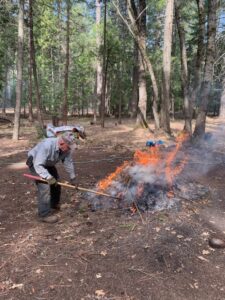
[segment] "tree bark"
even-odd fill
[[[138,87],[139,95],[138,108],[139,108],[137,116],[137,124],[141,125],[145,127],[145,121],[143,124],[142,118],[143,117],[147,124],[146,118],[147,114],[147,99],[146,78],[145,65],[140,49],[138,52],[138,63],[139,61],[138,68],[139,69],[138,76]],[[137,19],[139,38],[139,42],[142,49],[146,52],[146,1],[144,0],[139,0],[138,10],[137,8],[138,14]],[[142,113],[142,117],[141,117],[140,112]]]
[[[31,37],[29,34],[29,58],[28,71],[29,77],[28,98],[28,118],[29,122],[33,122],[33,113],[32,104],[33,88],[33,84],[32,79],[33,75],[32,68],[32,48],[31,41]]]
[[[64,96],[62,108],[62,116],[63,124],[65,125],[67,124],[68,106],[68,89],[69,71],[69,65],[70,47],[70,13],[71,5],[70,0],[67,0],[67,20],[66,25],[67,23],[66,32],[66,60],[65,64],[64,83]]]
[[[132,35],[138,46],[138,48],[141,53],[141,54],[146,66],[146,68],[148,71],[151,79],[153,92],[153,108],[152,106],[154,118],[155,124],[155,128],[159,130],[159,123],[158,104],[159,96],[158,87],[154,71],[151,62],[148,57],[146,51],[147,50],[142,49],[138,33],[138,30],[135,19],[131,0],[127,0],[127,10],[131,25],[129,25],[126,21],[125,24],[126,24],[128,29]],[[119,16],[124,20],[118,7],[113,3],[116,9]]]
[[[102,66],[99,55],[101,43],[100,25],[101,19],[101,0],[96,0],[96,26],[97,30],[96,37],[96,46],[98,54],[97,56],[96,63],[96,74],[95,93],[94,99],[93,116],[93,123],[95,124],[97,120],[97,111],[100,111],[99,107],[101,103],[102,83]]]
[[[221,123],[224,123],[225,121],[225,76],[224,76],[222,84],[222,91],[220,104],[219,119],[220,121],[221,119]],[[223,60],[224,62],[225,65],[225,59]]]
[[[175,14],[178,32],[180,45],[180,50],[181,70],[181,80],[182,84],[183,100],[183,108],[185,121],[184,130],[190,134],[188,135],[192,135],[192,131],[191,112],[191,106],[189,94],[189,88],[188,73],[187,56],[185,42],[185,34],[184,27],[181,20],[180,9],[180,5],[181,5],[179,0],[175,0]]]
[[[136,42],[134,40],[134,48],[133,53],[134,61],[133,65],[132,84],[132,93],[131,98],[129,104],[128,113],[131,118],[133,118],[137,116],[138,98],[139,98],[138,91],[138,47]]]
[[[196,0],[198,9],[198,33],[197,50],[195,67],[194,78],[192,85],[190,88],[190,94],[191,100],[190,98],[191,104],[191,117],[193,117],[193,111],[194,105],[196,108],[197,96],[199,93],[201,85],[202,73],[202,69],[204,64],[205,54],[205,44],[204,46],[205,30],[206,17],[205,10],[205,0]]]
[[[108,60],[106,56],[107,56],[106,37],[106,27],[107,9],[107,0],[104,0],[104,25],[103,50],[103,68],[102,77],[103,81],[102,83],[101,102],[101,127],[104,128],[105,116],[105,105],[106,89],[106,85],[107,81],[106,80],[107,74],[107,70]]]
[[[24,25],[24,1],[20,0],[18,4],[19,5],[18,24],[18,47],[17,68],[17,75],[16,94],[16,98],[15,115],[14,119],[13,140],[17,140],[19,139],[20,119],[21,106],[22,90],[22,83],[23,75],[22,77],[23,65],[23,55]]]
[[[40,126],[43,130],[44,125],[42,116],[41,97],[39,86],[37,71],[36,61],[35,56],[35,49],[33,33],[33,0],[29,0],[29,8],[30,34],[30,45],[31,49],[30,50],[32,70],[33,69],[34,82],[36,93],[36,102],[38,121]]]
[[[7,64],[6,63],[5,70],[5,81],[4,92],[2,100],[2,114],[5,115],[6,113],[6,106],[8,91],[8,78],[9,68]]]
[[[216,38],[217,22],[217,16],[218,0],[208,0],[208,11],[207,40],[206,59],[204,71],[204,78],[201,87],[199,112],[197,116],[195,129],[194,132],[194,138],[198,138],[202,137],[205,133],[205,128],[207,109],[211,87],[213,80],[213,69],[215,58],[215,47],[216,43],[215,38]]]
[[[165,14],[164,35],[163,57],[163,74],[162,78],[163,84],[163,96],[162,100],[161,117],[161,125],[163,129],[163,130],[169,134],[171,133],[170,124],[170,89],[171,67],[171,58],[172,38],[173,18],[174,4],[174,0],[167,0],[167,2]]]

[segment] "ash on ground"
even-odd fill
[[[166,209],[177,208],[182,201],[197,201],[208,197],[210,190],[208,187],[206,187],[199,183],[193,182],[179,181],[171,187],[165,185],[145,183],[143,184],[138,184],[134,182],[130,182],[128,186],[121,189],[121,185],[119,188],[118,182],[112,184],[110,188],[107,191],[108,194],[114,197],[118,197],[119,199],[110,198],[110,197],[90,195],[89,193],[88,199],[93,210],[97,210],[118,209],[128,209],[134,205],[137,206],[140,211],[158,211]]]

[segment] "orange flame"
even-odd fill
[[[182,170],[187,161],[187,156],[180,162],[180,164],[175,167],[172,166],[172,162],[173,162],[183,142],[186,141],[189,136],[188,133],[183,132],[177,137],[176,141],[177,143],[174,150],[169,153],[166,158],[165,166],[165,170],[159,167],[163,160],[162,156],[160,152],[160,147],[153,147],[149,148],[149,151],[145,151],[137,150],[134,155],[134,163],[141,165],[155,165],[156,172],[159,173],[165,172],[166,179],[169,186],[172,187],[173,178],[179,174]],[[117,167],[116,171],[112,173],[104,179],[99,182],[97,186],[99,190],[106,190],[116,178],[130,163],[126,160],[121,166]],[[139,185],[137,191],[137,196],[143,192],[144,185]],[[171,194],[172,196],[172,191]]]
[[[129,162],[127,161],[125,161],[121,166],[117,167],[116,171],[112,173],[104,179],[103,179],[99,182],[97,188],[98,186],[98,189],[102,191],[103,190],[107,189],[115,178],[124,170],[124,168],[128,166]]]
[[[187,158],[184,159],[179,166],[175,167],[172,171],[172,163],[174,160],[183,142],[187,140],[189,136],[189,134],[185,132],[182,132],[176,139],[177,144],[176,145],[175,149],[170,153],[169,153],[167,158],[166,159],[166,165],[165,172],[168,184],[171,186],[173,181],[173,177],[179,174],[182,170],[187,160]]]
[[[134,155],[134,159],[136,163],[143,165],[154,164],[158,164],[160,159],[159,151],[159,147],[154,147],[150,148],[150,154],[149,152],[145,152],[138,150],[137,149]]]
[[[137,212],[137,208],[135,204],[133,202],[130,208],[131,213],[134,214]]]

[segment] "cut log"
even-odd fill
[[[9,123],[13,124],[13,117],[2,114],[0,114],[0,123]]]

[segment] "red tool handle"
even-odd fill
[[[45,182],[47,181],[39,176],[37,176],[29,174],[24,174],[22,175],[28,178],[36,180],[40,180]]]

